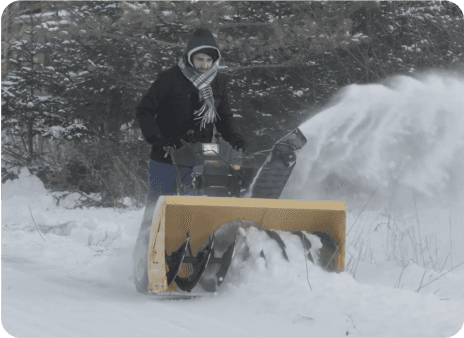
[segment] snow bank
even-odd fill
[[[33,194],[46,194],[47,192],[43,184],[38,177],[31,174],[27,168],[22,168],[18,175],[18,179],[14,180],[8,180],[2,184],[2,191],[1,196],[3,201],[11,198],[15,196],[18,197],[25,197],[29,198]]]
[[[17,256],[39,265],[45,265],[61,269],[66,272],[81,279],[94,280],[111,280],[115,277],[120,278],[130,279],[132,266],[131,257],[132,248],[135,241],[143,210],[118,210],[107,208],[74,208],[79,204],[79,200],[82,196],[78,193],[56,192],[52,193],[46,190],[42,182],[25,168],[21,168],[18,179],[9,180],[2,184],[2,252],[5,257]],[[119,257],[122,253],[124,258]]]

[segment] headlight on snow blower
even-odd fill
[[[203,154],[209,156],[213,156],[217,154],[215,153],[219,153],[219,144],[207,143],[203,143],[202,146]]]

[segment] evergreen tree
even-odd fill
[[[41,16],[35,13],[28,13],[20,16],[27,28],[10,46],[12,56],[9,60],[12,70],[3,76],[2,85],[2,149],[7,156],[2,160],[29,166],[41,159],[41,154],[37,152],[34,146],[36,136],[45,136],[55,128],[64,128],[69,127],[61,113],[64,102],[62,98],[52,95],[50,91],[57,79],[57,75],[52,67],[40,62],[41,58],[49,52],[49,45],[43,41],[41,30]]]
[[[121,137],[121,127],[125,124],[132,122],[136,93],[141,89],[134,87],[136,73],[135,68],[135,45],[129,41],[105,37],[102,33],[111,34],[118,31],[122,12],[116,2],[73,2],[56,4],[57,18],[47,23],[53,52],[50,57],[55,66],[55,70],[62,75],[63,80],[59,94],[69,102],[68,114],[82,121],[88,130],[89,134],[98,137]]]

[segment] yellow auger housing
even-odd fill
[[[322,232],[330,236],[335,242],[337,249],[331,258],[335,261],[335,271],[343,271],[345,263],[345,249],[346,217],[345,204],[341,202],[247,198],[184,196],[161,196],[157,203],[153,219],[148,248],[148,290],[152,292],[161,291],[177,291],[177,285],[173,281],[168,287],[167,278],[168,268],[165,257],[170,256],[184,243],[188,233],[192,254],[197,255],[213,233],[220,225],[235,220],[247,220],[260,224],[260,230],[277,230],[291,232],[304,231],[309,233]],[[193,271],[183,262],[179,272],[179,276],[186,277]]]

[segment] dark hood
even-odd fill
[[[203,28],[199,28],[191,35],[187,43],[186,49],[183,54],[183,58],[187,65],[194,66],[191,62],[191,58],[192,54],[201,49],[207,48],[215,50],[217,53],[217,58],[213,58],[215,63],[220,61],[221,55],[217,44],[211,32],[207,29]]]

